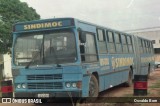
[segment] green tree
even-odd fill
[[[31,8],[33,7],[28,7],[27,3],[23,2],[21,2],[18,0],[0,0],[0,53],[6,53],[12,45],[12,34],[13,24],[15,24],[17,22],[35,20],[40,19],[40,15],[37,14],[35,10],[35,9]]]

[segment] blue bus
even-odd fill
[[[12,59],[12,70],[14,85],[14,91],[15,97],[40,97],[38,98],[47,97],[97,97],[100,92],[120,84],[125,83],[129,87],[132,83],[133,78],[134,80],[134,75],[149,75],[154,68],[154,59],[153,46],[151,41],[143,38],[139,37],[115,30],[106,27],[100,26],[73,18],[54,18],[52,19],[37,20],[26,22],[21,22],[14,25],[13,30],[13,36]]]

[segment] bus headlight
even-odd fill
[[[26,85],[24,84],[22,84],[22,88],[26,88]]]
[[[21,84],[17,84],[17,88],[21,88]]]
[[[66,84],[67,89],[68,88],[72,86],[71,85],[68,81]]]
[[[78,86],[77,85],[76,83],[72,83],[72,87],[74,88]]]
[[[66,82],[65,84],[66,88],[77,88],[81,89],[82,85],[82,82],[80,81],[76,82]]]

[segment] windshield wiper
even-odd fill
[[[37,52],[32,59],[25,67],[27,70],[33,61],[34,61],[37,56],[38,56],[39,52]]]
[[[42,52],[42,48],[43,42],[42,42],[39,52],[38,52],[34,55],[32,59],[25,67],[25,69],[28,69],[31,64],[35,59],[38,55],[39,54]]]
[[[53,52],[54,55],[57,66],[57,67],[61,67],[61,65],[59,63],[56,52],[55,51],[54,47],[52,47],[54,54]]]

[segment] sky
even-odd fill
[[[99,25],[103,26],[122,31],[125,31],[139,29],[156,27],[160,27],[160,8],[159,3],[160,5],[160,0],[19,0],[22,2],[26,2],[29,6],[35,9],[37,13],[41,16],[41,20],[42,19],[52,18],[71,17],[86,21]]]

